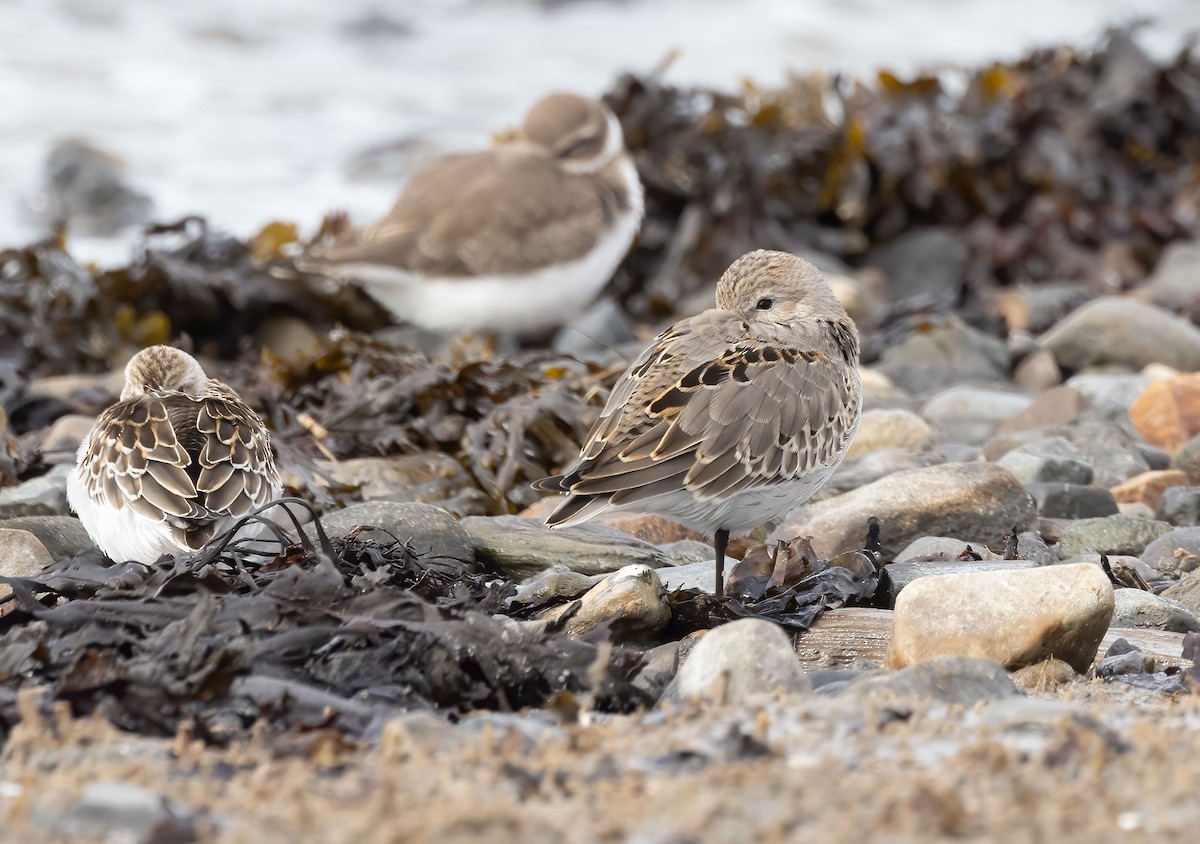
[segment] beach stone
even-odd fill
[[[1194,526],[1200,524],[1200,486],[1175,486],[1165,490],[1160,501],[1156,517],[1161,520],[1177,526]]]
[[[660,630],[671,619],[671,611],[665,600],[665,590],[655,570],[645,565],[629,565],[606,577],[586,592],[579,600],[579,608],[567,621],[564,629],[569,635],[582,636],[595,630],[603,624],[609,623],[608,634],[611,641],[620,642],[643,638]],[[564,604],[541,615],[540,618],[553,621],[562,617],[574,604]]]
[[[1129,412],[1132,423],[1145,441],[1173,453],[1178,450],[1191,438],[1200,433],[1200,374],[1187,374],[1151,383],[1134,402]]]
[[[65,403],[70,403],[81,394],[95,394],[103,397],[105,404],[111,404],[119,395],[123,388],[125,380],[123,368],[104,373],[87,373],[45,376],[30,380],[27,388],[29,395],[56,399]]]
[[[1073,376],[1066,381],[1065,385],[1080,392],[1089,402],[1093,408],[1105,413],[1126,413],[1136,400],[1151,382],[1149,378],[1141,374],[1102,372],[1084,372]]]
[[[939,656],[893,671],[872,672],[853,680],[843,688],[839,697],[862,700],[879,700],[919,698],[968,707],[981,703],[1020,696],[1020,692],[1001,665],[993,660],[956,656]]]
[[[1161,597],[1173,600],[1195,615],[1200,616],[1200,571],[1193,570],[1182,575],[1178,581],[1172,584],[1160,593]]]
[[[928,395],[951,384],[966,383],[994,383],[1007,380],[1010,364],[1009,352],[1004,343],[967,325],[956,317],[950,316],[927,322],[901,343],[885,349],[876,368],[900,388],[913,395]]]
[[[1016,687],[1023,691],[1032,691],[1045,692],[1075,682],[1078,678],[1078,674],[1072,666],[1061,659],[1051,658],[1019,669],[1011,674],[1011,679]]]
[[[1118,510],[1120,514],[1128,517],[1141,519],[1154,520],[1155,516],[1155,511],[1143,502],[1118,502]]]
[[[1187,474],[1179,470],[1153,470],[1135,476],[1110,489],[1117,503],[1140,503],[1151,509],[1151,516],[1156,512],[1165,492],[1174,487],[1185,487],[1188,482]]]
[[[1044,282],[1034,285],[1023,285],[997,290],[994,295],[994,308],[1005,319],[1010,331],[1040,333],[1050,328],[1070,311],[1094,297],[1094,291],[1086,284],[1075,282]]]
[[[632,537],[612,527],[590,523],[552,530],[531,520],[515,516],[469,517],[460,522],[468,534],[477,559],[515,579],[524,579],[555,564],[562,564],[574,571],[589,575],[612,573],[628,565],[642,564],[655,568],[671,565],[671,559],[655,546]]]
[[[659,576],[667,592],[682,589],[694,589],[712,594],[715,592],[715,569],[714,554],[712,548],[707,548],[706,558],[691,563],[658,569]],[[730,573],[739,560],[726,556],[725,572]]]
[[[679,658],[680,642],[668,642],[649,649],[642,654],[643,665],[632,680],[632,685],[652,699],[660,698],[676,674]]]
[[[1079,391],[1067,386],[1059,386],[1042,392],[1036,396],[1028,406],[1002,422],[997,430],[998,434],[1003,434],[1067,424],[1075,420],[1090,407],[1090,403]]]
[[[1062,368],[1078,371],[1090,366],[1122,365],[1137,369],[1156,362],[1166,364],[1182,371],[1200,370],[1200,330],[1188,321],[1160,308],[1127,297],[1108,296],[1095,299],[1067,316],[1042,337],[1042,346],[1052,352]]]
[[[0,529],[27,531],[35,536],[55,560],[67,559],[88,550],[96,550],[95,545],[78,519],[70,516],[29,516],[0,520]]]
[[[1155,666],[1154,657],[1134,651],[1111,656],[1107,656],[1096,665],[1096,676],[1107,679],[1112,677],[1139,674],[1153,673]]]
[[[1025,484],[1027,490],[1033,499],[1041,517],[1052,519],[1084,519],[1109,516],[1119,513],[1119,506],[1108,489],[1074,484],[1050,483]]]
[[[28,531],[0,528],[0,577],[33,577],[54,562],[54,558],[37,537]],[[11,588],[6,584],[0,584],[0,596],[10,594]]]
[[[410,545],[423,564],[452,568],[472,564],[476,561],[472,538],[458,521],[446,511],[431,505],[411,502],[370,501],[351,505],[320,517],[322,526],[330,537],[346,536],[357,526],[376,528]],[[308,524],[304,529],[309,538],[316,538],[315,528]]]
[[[1123,588],[1115,590],[1115,605],[1111,625],[1115,628],[1148,628],[1180,633],[1200,632],[1200,619],[1178,602],[1140,589]]]
[[[1193,241],[1178,241],[1168,245],[1164,250],[1153,273],[1141,289],[1158,305],[1174,310],[1196,311],[1200,306],[1200,243]]]
[[[1134,448],[1147,464],[1150,470],[1157,471],[1163,471],[1171,468],[1172,455],[1164,449],[1141,442],[1134,442]]]
[[[270,352],[293,368],[303,369],[320,356],[325,348],[324,340],[314,329],[307,320],[288,314],[268,318],[259,325],[255,332],[255,339],[258,345]]]
[[[869,452],[859,459],[842,463],[829,480],[809,501],[814,502],[867,485],[898,472],[919,469],[947,462],[940,451],[916,452],[905,449],[888,448]]]
[[[563,565],[556,564],[536,574],[517,585],[515,595],[512,599],[512,603],[528,607],[539,607],[558,600],[575,598],[585,593],[603,579],[604,575],[589,576],[575,572]]]
[[[1058,436],[1034,441],[1012,449],[995,462],[1009,471],[1023,483],[1057,483],[1086,485],[1092,483],[1094,472],[1090,465],[1084,461],[1078,449],[1066,439]]]
[[[1172,455],[1170,468],[1182,470],[1188,475],[1190,483],[1200,485],[1200,435],[1191,438]]]
[[[403,502],[436,503],[453,499],[465,488],[474,486],[468,473],[453,457],[438,451],[397,456],[353,458],[339,461],[314,461],[318,471],[329,480],[331,485],[357,488],[364,501],[383,500]]]
[[[1087,563],[1080,564],[924,577],[909,584],[896,599],[892,636],[885,665],[898,668],[937,656],[965,656],[995,660],[1011,670],[1052,658],[1062,659],[1081,673],[1091,664],[1113,614],[1113,589],[1104,571]]]
[[[1166,577],[1177,577],[1184,572],[1195,570],[1200,562],[1200,527],[1181,527],[1164,533],[1146,546],[1139,556],[1147,564]]]
[[[1164,576],[1142,561],[1139,557],[1127,555],[1105,555],[1109,561],[1111,568],[1119,575],[1122,570],[1130,570],[1149,583],[1160,583],[1165,581]],[[1096,553],[1084,553],[1065,558],[1054,563],[1066,565],[1081,563],[1086,563],[1102,568],[1101,554]]]
[[[42,440],[40,448],[45,461],[53,465],[62,463],[75,464],[78,449],[82,441],[90,432],[95,423],[96,417],[84,414],[67,414],[55,420],[47,430]]]
[[[697,541],[712,541],[708,537],[656,514],[644,514],[617,512],[596,515],[589,523],[611,526],[629,535],[654,545],[661,546],[686,540]],[[519,513],[520,517],[543,523],[564,500],[562,496],[549,496],[534,503]]]
[[[930,423],[947,439],[973,444],[983,443],[994,433],[1002,422],[1019,413],[1030,405],[1032,399],[1026,395],[1006,390],[967,386],[956,386],[938,393],[928,400],[921,408],[921,416]]]
[[[930,450],[936,443],[936,435],[930,424],[912,411],[897,408],[870,410],[863,412],[858,429],[844,458],[848,461],[856,460],[871,452],[882,449],[904,449],[918,451]]]
[[[969,254],[966,244],[958,233],[948,228],[935,227],[911,230],[871,250],[864,259],[867,265],[876,267],[886,273],[888,298],[894,303],[908,303],[913,305],[952,304],[957,301],[958,293],[965,281]]]
[[[1139,473],[1147,471],[1151,468],[1138,448],[1138,443],[1119,424],[1105,420],[1083,419],[1071,425],[1052,427],[995,436],[983,445],[982,456],[989,461],[997,461],[1016,448],[1036,442],[1056,438],[1068,441],[1078,451],[1078,458],[1092,467],[1094,474],[1093,483],[1107,487],[1112,487]]]
[[[1059,555],[1063,558],[1088,552],[1140,556],[1154,540],[1171,531],[1171,526],[1164,522],[1121,515],[1113,515],[1101,518],[1080,519],[1064,528],[1059,543]]]
[[[984,560],[995,560],[1000,558],[985,546],[971,544],[956,538],[933,536],[926,536],[914,540],[894,557],[894,562],[899,563],[914,560],[932,561],[941,560],[948,561],[953,560],[966,551],[968,546]]]
[[[1037,393],[1054,387],[1062,383],[1062,373],[1052,353],[1041,348],[1023,358],[1014,370],[1011,380],[1017,389],[1027,392]]]
[[[721,625],[707,632],[690,651],[664,695],[665,700],[681,700],[697,697],[718,701],[743,701],[750,695],[768,694],[780,689],[790,692],[809,692],[812,685],[805,675],[788,636],[781,627],[771,622],[754,618],[743,618]]]
[[[67,836],[83,836],[91,840],[121,841],[180,844],[200,840],[192,813],[186,808],[147,789],[128,781],[102,781],[88,784],[79,799],[64,810],[47,806],[34,807],[34,820],[38,825]]]
[[[825,501],[805,505],[786,517],[771,538],[813,537],[813,549],[826,558],[862,547],[870,516],[879,518],[884,556],[888,559],[915,539],[925,535],[952,536],[968,542],[989,545],[998,543],[1003,535],[1015,525],[1019,531],[1036,526],[1036,510],[1026,490],[1008,471],[989,463],[956,463],[900,472]]]
[[[54,467],[47,473],[14,486],[0,490],[0,519],[27,516],[67,515],[70,511],[66,496],[66,482],[68,474],[73,470],[73,466],[60,465]]]

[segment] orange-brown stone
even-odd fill
[[[1200,432],[1200,373],[1191,373],[1151,383],[1135,401],[1130,410],[1131,421],[1146,442],[1174,453],[1190,438]]]
[[[1110,489],[1117,503],[1144,503],[1154,511],[1157,511],[1163,495],[1171,487],[1189,485],[1189,478],[1186,472],[1179,470],[1161,470],[1141,473]]]

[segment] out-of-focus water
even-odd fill
[[[0,0],[0,245],[13,245],[40,233],[21,208],[37,190],[45,153],[59,137],[82,136],[125,159],[130,181],[155,199],[160,220],[196,212],[241,235],[282,217],[310,229],[329,208],[347,208],[360,221],[386,211],[407,168],[432,151],[481,145],[490,131],[513,126],[530,103],[551,88],[600,94],[623,69],[650,70],[672,49],[680,50],[667,79],[730,88],[748,76],[765,85],[781,81],[788,71],[829,70],[865,75],[881,65],[905,72],[924,67],[1014,57],[1032,45],[1094,40],[1107,25],[1141,16],[1161,21],[1140,40],[1157,55],[1177,48],[1187,31],[1200,28],[1198,0],[677,0],[570,0],[545,6],[523,0],[209,0],[191,4],[146,0]],[[76,253],[105,260],[123,258],[129,240],[73,240]],[[362,158],[364,149],[398,142],[413,153]]]

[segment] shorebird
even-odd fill
[[[757,250],[731,264],[716,286],[716,308],[678,322],[657,337],[616,383],[575,464],[562,475],[534,483],[536,489],[570,494],[546,521],[552,527],[576,524],[613,509],[657,513],[715,538],[717,596],[723,595],[725,553],[729,537],[743,535],[803,503],[826,481],[841,462],[857,428],[861,411],[861,387],[858,371],[859,339],[856,327],[819,271],[810,263],[786,253]]]
[[[387,216],[377,224],[310,251],[297,265],[302,269],[357,283],[400,320],[438,331],[467,329],[532,334],[558,325],[579,313],[603,288],[628,250],[639,228],[643,211],[642,188],[615,116],[602,103],[576,95],[555,92],[532,107],[516,140],[485,151],[442,157],[412,178]]]
[[[68,502],[97,546],[113,560],[152,563],[163,555],[195,551],[254,509],[280,497],[282,485],[274,464],[267,430],[252,409],[228,386],[207,376],[195,358],[170,346],[153,346],[134,355],[125,368],[125,384],[118,401],[102,412],[78,450],[76,470],[67,477]],[[259,526],[248,527],[245,535],[258,535]]]

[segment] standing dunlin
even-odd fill
[[[581,311],[605,285],[628,250],[640,226],[643,209],[642,189],[616,117],[601,102],[558,92],[541,99],[526,116],[518,139],[485,151],[443,157],[413,177],[387,216],[374,226],[313,251],[297,264],[303,269],[358,283],[398,318],[434,330],[480,329],[500,332],[533,333],[561,324]]]
[[[718,281],[715,308],[679,322],[660,335],[619,378],[575,465],[564,474],[535,483],[537,489],[570,493],[546,523],[553,527],[578,523],[608,510],[655,512],[716,538],[716,594],[723,595],[725,550],[730,536],[743,535],[804,502],[827,480],[840,463],[859,423],[862,390],[857,367],[860,344],[856,327],[820,273],[812,264],[784,252],[754,251],[737,260]]]
[[[103,412],[79,448],[76,469],[68,478],[68,500],[96,545],[113,560],[151,563],[163,555],[195,551],[254,509],[280,496],[282,487],[271,452],[268,433],[258,416],[225,384],[208,378],[197,361],[186,353],[168,346],[153,346],[133,355],[125,370],[126,381],[119,400]],[[252,526],[246,535],[256,535],[258,526]]]

